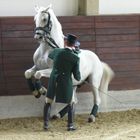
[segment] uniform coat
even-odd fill
[[[79,81],[81,77],[80,78],[79,63],[79,58],[73,51],[68,48],[60,49],[61,48],[56,48],[49,54],[49,58],[53,59],[54,64],[53,67],[49,81],[47,94],[46,96],[51,99],[55,99],[53,98],[56,97],[56,102],[65,103],[70,103],[72,99],[73,92],[72,79],[72,73],[74,77],[74,78]]]

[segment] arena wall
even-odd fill
[[[88,49],[95,52],[99,56],[101,60],[107,62],[112,68],[115,72],[116,76],[111,83],[109,90],[122,90],[139,89],[140,81],[140,33],[140,15],[129,15],[121,16],[117,16],[62,16],[58,18],[62,25],[64,33],[72,33],[77,35],[81,43],[81,49]],[[33,17],[10,17],[8,18],[4,17],[0,19],[0,65],[1,63],[0,72],[0,95],[29,95],[30,92],[27,86],[26,81],[24,77],[24,71],[32,66],[33,64],[32,58],[33,54],[38,47],[38,43],[33,39],[34,33],[34,24]],[[78,90],[81,92],[90,91],[89,86],[85,85]],[[46,79],[43,79],[44,83],[46,84]]]

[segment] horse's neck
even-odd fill
[[[40,51],[43,53],[47,51],[49,48],[48,48],[46,43],[42,41],[42,43],[41,41],[39,48],[40,46]]]
[[[39,46],[39,53],[41,56],[45,55],[46,52],[48,52],[48,53],[52,50],[48,45],[46,42],[42,41]]]
[[[33,56],[34,62],[37,62],[41,57],[41,59],[46,58],[47,58],[49,53],[50,53],[51,50],[52,52],[52,48],[49,47],[48,44],[42,41],[41,43],[40,41],[40,44],[36,51],[35,52]]]
[[[54,28],[56,27],[52,28],[51,35],[50,33],[51,36],[59,47],[62,48],[64,48],[64,42],[63,33],[56,28]]]
[[[39,46],[35,52],[33,56],[33,59],[34,63],[38,69],[46,69],[52,66],[52,63],[49,59],[48,61],[48,56],[50,52],[51,50],[52,52],[52,48],[49,47],[48,44],[42,41]]]
[[[52,29],[50,34],[51,36],[60,48],[64,48],[64,37],[61,25],[53,13],[52,14]]]

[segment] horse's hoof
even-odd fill
[[[40,98],[41,94],[36,90],[31,93],[36,97],[34,98]]]
[[[67,128],[67,131],[75,131],[77,129],[73,126],[71,126]]]
[[[90,115],[89,119],[88,117],[88,122],[91,123],[91,122],[95,122],[95,116],[94,115]]]
[[[45,96],[47,92],[47,89],[46,88],[42,86],[39,90],[39,93]]]
[[[49,127],[48,126],[44,126],[44,131],[48,131],[49,129]]]
[[[97,113],[95,117],[98,118],[99,116]]]
[[[40,98],[41,94],[36,90],[35,89],[32,93],[35,97],[36,98]]]
[[[38,95],[35,95],[35,98],[40,98],[41,94],[39,92]]]
[[[55,114],[57,115],[54,115],[49,119],[54,120],[60,119],[60,114]]]
[[[46,94],[46,92],[42,93],[43,96],[47,95]]]

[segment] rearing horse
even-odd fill
[[[45,10],[42,6],[39,10],[37,6],[36,9],[37,13],[34,18],[36,25],[35,34],[34,38],[40,43],[39,47],[38,47],[33,56],[33,58],[34,66],[31,68],[25,71],[25,77],[27,80],[29,87],[33,94],[36,98],[39,98],[41,94],[42,94],[47,91],[46,90],[45,87],[42,87],[39,81],[39,80],[42,76],[47,77],[49,77],[52,69],[52,62],[48,57],[48,55],[53,48],[60,46],[58,47],[63,48],[64,44],[63,38],[64,38],[61,27],[61,26],[59,23],[56,28],[53,24],[52,26],[52,21],[57,22],[58,22],[57,17],[56,19],[54,15],[53,17],[53,12],[49,13],[46,12],[47,9],[49,9],[49,7],[46,9]],[[33,82],[33,78],[35,78],[35,83]],[[48,19],[46,19],[46,14],[48,17]],[[51,18],[54,17],[53,19]],[[44,22],[41,22],[42,21]]]
[[[35,16],[35,22],[36,26],[35,37],[39,42],[40,40],[40,45],[39,47],[34,54],[33,61],[34,59],[34,66],[30,69],[26,71],[25,72],[25,76],[28,82],[29,86],[33,93],[36,97],[39,97],[41,93],[45,92],[45,88],[40,85],[39,79],[41,79],[41,77],[45,77],[49,78],[52,67],[52,62],[48,57],[49,52],[53,49],[57,47],[63,48],[64,46],[64,36],[62,30],[61,24],[60,23],[57,19],[50,5],[46,8],[41,7],[37,9],[37,13]],[[93,100],[94,104],[91,111],[88,121],[91,122],[95,121],[95,117],[97,113],[99,105],[100,105],[101,101],[99,93],[99,91],[107,92],[109,84],[114,75],[114,73],[112,69],[105,63],[100,61],[100,60],[97,55],[93,52],[88,50],[84,50],[82,48],[80,54],[79,52],[80,62],[80,66],[81,80],[79,81],[75,81],[73,77],[73,90],[74,94],[75,94],[77,86],[78,85],[82,84],[88,78],[88,82],[91,87],[93,95]],[[33,84],[32,77],[35,77],[35,84]]]

